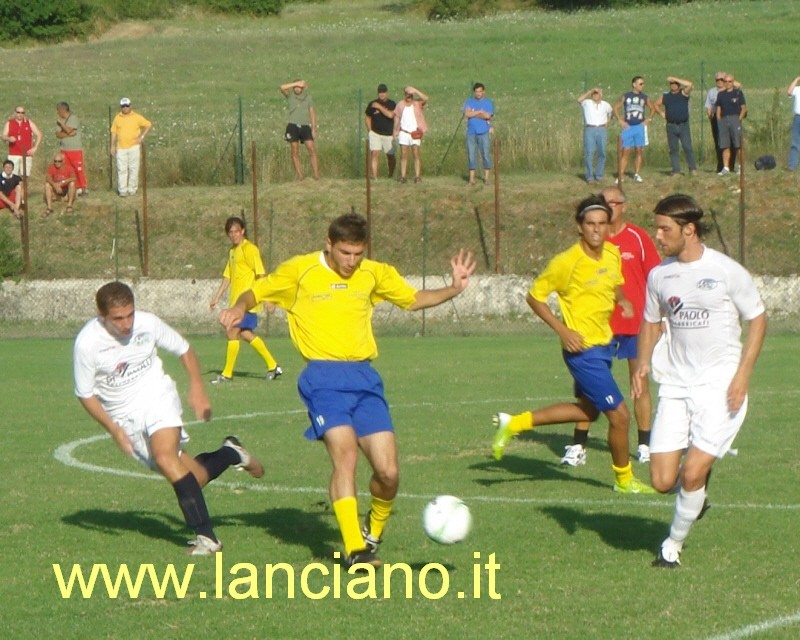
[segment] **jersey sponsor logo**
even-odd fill
[[[703,290],[712,290],[716,288],[719,284],[717,280],[710,278],[705,278],[697,282],[697,288]]]
[[[332,289],[347,289],[348,287],[347,283],[332,283],[331,286]]]
[[[621,258],[624,260],[631,260],[635,258],[636,256],[635,254],[631,252],[626,251],[621,253]]]
[[[149,370],[153,362],[153,357],[148,357],[136,366],[131,366],[126,362],[120,362],[115,366],[114,373],[106,377],[106,384],[110,387],[120,387],[128,385],[140,378],[142,374]]]
[[[671,324],[673,328],[680,329],[686,329],[707,328],[710,324],[709,320],[710,314],[708,310],[695,308],[683,308],[673,312]]]

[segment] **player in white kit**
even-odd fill
[[[208,555],[221,550],[222,544],[214,533],[202,490],[205,485],[231,466],[246,470],[256,478],[264,475],[263,465],[233,436],[228,436],[218,450],[192,457],[182,450],[189,438],[183,428],[181,403],[175,383],[164,371],[157,349],[163,349],[180,358],[189,379],[188,402],[198,419],[210,420],[211,406],[200,375],[200,366],[194,351],[183,337],[152,313],[135,310],[133,291],[124,283],[112,282],[100,288],[96,295],[98,316],[87,322],[77,336],[74,347],[74,369],[75,393],[84,408],[109,434],[122,451],[162,474],[172,485],[187,524],[196,534],[189,551],[190,555]]]
[[[704,212],[690,196],[675,193],[661,200],[655,207],[656,241],[666,259],[651,271],[648,278],[644,318],[639,337],[640,363],[632,379],[632,391],[634,396],[642,390],[641,379],[649,375],[654,347],[660,335],[662,317],[667,321],[669,338],[663,351],[652,365],[659,383],[659,401],[652,428],[650,448],[652,487],[666,494],[679,486],[669,537],[664,540],[654,565],[673,568],[680,565],[680,553],[691,526],[703,512],[707,479],[713,464],[728,451],[743,422],[746,412],[749,381],[764,340],[767,324],[765,308],[754,282],[747,270],[729,257],[703,244],[702,239],[707,228],[701,221]],[[741,320],[750,322],[744,346],[741,340]]]

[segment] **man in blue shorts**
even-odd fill
[[[619,161],[619,173],[617,181],[620,185],[624,177],[631,149],[635,149],[635,160],[633,180],[638,183],[643,181],[640,175],[643,159],[643,149],[648,143],[646,126],[651,122],[653,115],[658,112],[655,106],[648,96],[643,91],[645,83],[643,76],[635,76],[632,80],[632,90],[623,94],[617,103],[613,107],[615,115],[622,126],[621,137],[622,155]],[[650,111],[650,117],[646,117],[645,112],[648,107]],[[619,111],[624,108],[624,117]]]
[[[371,321],[373,306],[384,300],[406,310],[420,310],[438,305],[460,294],[467,286],[476,264],[472,253],[462,250],[451,259],[452,285],[434,290],[417,290],[406,282],[393,266],[364,258],[368,242],[367,220],[358,214],[346,214],[334,220],[329,227],[325,250],[294,257],[278,266],[275,271],[254,283],[253,289],[242,294],[234,306],[220,314],[220,323],[228,329],[237,325],[249,308],[260,302],[269,302],[286,309],[292,341],[308,364],[298,379],[298,390],[307,408],[311,424],[305,433],[307,439],[323,441],[333,465],[329,488],[333,510],[342,534],[345,552],[344,564],[349,568],[382,565],[376,554],[399,487],[399,471],[393,426],[380,377],[370,364],[378,354]],[[360,448],[374,471],[370,480],[371,506],[362,529],[359,521],[356,495],[356,468]]]
[[[621,493],[654,493],[653,489],[634,477],[629,457],[628,434],[630,415],[622,394],[611,373],[612,358],[610,316],[618,304],[627,318],[633,315],[633,308],[622,292],[622,261],[619,249],[606,240],[612,213],[603,196],[592,195],[578,204],[575,217],[580,240],[569,249],[555,256],[534,282],[525,300],[538,317],[554,330],[561,340],[563,358],[574,381],[575,402],[554,404],[543,408],[514,415],[499,412],[492,420],[497,428],[493,441],[493,456],[500,460],[509,441],[521,432],[531,430],[538,426],[576,422],[594,422],[603,412],[609,420],[608,440],[615,477],[614,490]],[[547,302],[551,293],[556,293],[563,321],[554,314]]]

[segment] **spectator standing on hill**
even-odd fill
[[[395,109],[394,134],[401,148],[400,171],[401,169],[400,183],[407,183],[407,174],[409,151],[413,154],[415,175],[414,182],[418,184],[421,180],[421,166],[420,149],[422,138],[428,128],[424,114],[424,110],[428,102],[428,96],[412,86],[405,86],[404,91],[404,100],[397,104]]]
[[[18,220],[22,218],[21,201],[22,196],[21,179],[18,175],[14,174],[14,162],[8,159],[3,162],[3,169],[0,175],[0,209],[7,208],[14,217]]]
[[[298,79],[280,86],[281,93],[287,99],[288,121],[284,136],[285,140],[290,143],[292,161],[296,174],[296,178],[299,182],[304,179],[300,155],[300,143],[302,142],[308,152],[314,179],[319,180],[318,158],[315,142],[318,130],[317,113],[307,84],[303,79]]]
[[[575,245],[554,257],[533,284],[526,298],[529,307],[560,337],[563,359],[574,381],[575,403],[564,402],[514,415],[499,413],[492,418],[496,429],[492,446],[494,459],[500,460],[509,441],[518,434],[543,425],[595,421],[603,412],[609,421],[608,440],[615,480],[613,490],[624,494],[654,493],[653,489],[634,477],[629,456],[629,433],[630,415],[621,392],[611,373],[612,350],[609,318],[617,305],[621,306],[625,317],[633,317],[633,307],[623,294],[622,261],[619,250],[606,239],[612,211],[602,196],[593,195],[578,203],[575,216],[579,238]],[[557,294],[562,320],[549,308],[548,299],[551,293]]]
[[[220,323],[229,330],[239,324],[247,310],[263,300],[286,309],[293,343],[307,363],[298,380],[298,389],[307,409],[311,424],[305,433],[306,438],[324,442],[333,467],[329,488],[331,502],[344,544],[346,567],[383,564],[375,554],[392,510],[399,483],[397,449],[393,426],[381,378],[370,362],[379,355],[372,328],[372,309],[378,302],[385,301],[407,310],[420,310],[438,305],[459,295],[467,286],[476,266],[472,253],[461,250],[451,261],[452,281],[449,286],[433,290],[418,290],[408,284],[391,265],[364,258],[369,237],[366,219],[356,214],[347,214],[336,219],[330,224],[324,250],[288,259],[264,278],[257,280],[252,290],[243,293],[233,307],[220,313]],[[373,471],[369,485],[371,504],[363,526],[359,522],[356,486],[356,469],[359,449],[364,453]]]
[[[233,436],[226,437],[219,449],[192,457],[183,448],[189,437],[183,428],[181,401],[174,380],[164,372],[158,349],[168,351],[180,359],[189,381],[187,401],[198,419],[211,420],[211,406],[202,381],[199,362],[194,351],[186,340],[154,314],[135,310],[133,291],[124,283],[112,282],[101,287],[96,294],[97,316],[86,323],[77,336],[74,347],[74,392],[86,412],[105,429],[122,452],[163,475],[173,488],[187,525],[196,536],[190,543],[189,555],[210,555],[223,548],[214,532],[202,488],[230,467],[246,470],[256,479],[264,475],[263,465]]]
[[[44,195],[46,206],[45,217],[53,213],[53,198],[66,198],[67,202],[66,211],[67,215],[73,213],[73,207],[76,195],[77,176],[74,168],[65,159],[62,153],[58,152],[54,157],[53,162],[47,169],[45,178]]]
[[[138,184],[140,168],[141,146],[147,134],[152,128],[152,123],[139,113],[133,111],[130,98],[121,98],[120,103],[120,112],[114,117],[111,128],[111,145],[110,152],[116,159],[119,197],[125,197],[135,195],[138,189]]]
[[[678,490],[669,536],[663,541],[654,565],[669,568],[679,567],[682,549],[691,527],[707,509],[707,483],[713,464],[728,451],[742,424],[746,413],[749,382],[766,334],[767,320],[764,306],[752,277],[742,266],[723,254],[704,245],[703,237],[707,229],[702,221],[703,211],[692,198],[683,194],[674,194],[659,201],[655,208],[656,239],[666,259],[648,277],[644,318],[640,335],[638,368],[631,381],[634,398],[642,391],[642,382],[652,371],[658,371],[659,399],[651,436],[651,476],[653,485],[661,494]],[[650,361],[661,330],[662,317],[667,320],[669,339],[664,344],[669,356]],[[750,322],[747,336],[742,346],[740,320]]]
[[[715,72],[715,85],[707,92],[705,104],[705,110],[711,126],[717,162],[716,172],[720,172],[724,166],[722,158],[722,150],[719,145],[719,128],[716,116],[716,101],[719,91],[723,90],[724,86],[726,73],[722,71]],[[732,172],[735,166],[735,153],[730,160]]]
[[[658,112],[650,98],[643,91],[646,82],[642,76],[634,76],[631,81],[632,87],[631,91],[624,93],[613,108],[614,112],[622,127],[621,135],[622,155],[620,159],[618,182],[623,181],[631,150],[635,149],[634,173],[633,178],[634,182],[642,182],[643,180],[640,174],[643,161],[643,151],[648,142],[646,126],[652,121],[653,114]],[[646,109],[650,110],[650,117],[646,117]]]
[[[42,140],[42,135],[37,125],[30,119],[26,117],[26,111],[24,106],[18,105],[15,109],[14,117],[10,119],[5,123],[2,136],[4,141],[8,142],[8,158],[14,162],[14,171],[16,175],[22,176],[23,170],[23,158],[25,159],[24,166],[25,176],[31,176],[31,167],[33,158]]]
[[[787,95],[793,98],[793,117],[791,131],[791,145],[788,160],[787,168],[793,172],[797,169],[800,158],[800,85],[800,76],[796,76],[787,89]]]
[[[386,155],[389,178],[393,177],[396,164],[396,146],[393,134],[395,102],[389,98],[387,85],[382,83],[377,86],[377,98],[368,103],[365,113],[365,120],[368,132],[368,138],[370,154],[371,177],[375,180],[378,176],[378,166],[381,153]]]
[[[654,104],[666,121],[666,130],[671,166],[672,175],[680,175],[679,144],[683,149],[688,168],[690,173],[695,173],[697,169],[694,154],[689,123],[689,97],[694,85],[690,81],[670,75],[667,79],[669,86],[669,91],[662,94]]]
[[[77,195],[88,195],[88,186],[84,168],[84,162],[81,131],[81,124],[78,116],[71,112],[69,104],[63,101],[56,104],[56,114],[57,114],[55,135],[59,140],[61,152],[67,161],[75,170],[77,177]]]
[[[210,304],[210,310],[214,310],[226,289],[230,288],[229,305],[233,305],[241,294],[251,289],[257,280],[264,277],[266,273],[258,247],[245,237],[246,227],[243,218],[232,216],[225,221],[225,232],[231,242],[226,265],[220,285]],[[240,349],[240,340],[245,339],[264,361],[266,368],[265,380],[272,381],[284,373],[268,349],[262,338],[254,334],[258,320],[257,312],[262,305],[256,305],[249,309],[240,323],[227,331],[227,344],[225,365],[223,370],[211,383],[216,384],[230,382],[234,374],[234,368]]]
[[[468,181],[470,185],[476,185],[476,174],[479,154],[484,172],[483,183],[488,184],[492,167],[491,146],[491,136],[493,132],[492,120],[494,116],[494,106],[493,101],[485,96],[485,87],[482,83],[478,82],[473,85],[473,96],[464,103],[462,110],[467,120],[466,142],[468,161],[469,176]]]
[[[603,100],[603,90],[599,86],[591,89],[577,98],[577,102],[581,106],[584,121],[583,144],[585,168],[585,178],[587,183],[603,180],[604,175],[608,135],[608,125],[614,114],[612,107],[608,102]],[[594,165],[595,154],[597,158],[597,165],[595,170]]]
[[[606,240],[618,248],[622,259],[623,295],[632,303],[633,315],[627,318],[619,305],[615,307],[609,322],[613,335],[611,343],[613,356],[618,360],[627,360],[629,376],[633,375],[637,365],[637,340],[643,314],[647,277],[649,273],[661,260],[653,241],[644,229],[627,221],[625,217],[627,210],[627,198],[619,187],[609,186],[600,193],[612,211]],[[649,446],[652,406],[649,388],[645,379],[639,396],[633,399],[634,414],[638,428],[638,439],[637,456],[640,463],[650,462]],[[561,460],[562,464],[573,466],[586,464],[586,446],[590,422],[576,423],[572,445],[568,446]]]
[[[742,121],[747,115],[747,107],[745,97],[741,89],[735,86],[735,80],[733,74],[726,74],[724,82],[726,88],[718,93],[716,104],[716,114],[719,131],[719,140],[722,151],[723,167],[717,174],[723,176],[730,174],[732,170],[731,157],[739,156],[739,172],[741,168]]]

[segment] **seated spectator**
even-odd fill
[[[45,216],[51,215],[53,211],[52,206],[54,197],[66,198],[67,202],[66,213],[71,215],[77,191],[77,175],[73,166],[65,161],[64,157],[61,153],[57,153],[54,157],[53,162],[47,169],[45,180],[45,195],[46,209]]]
[[[10,159],[6,159],[3,164],[3,170],[0,176],[0,209],[8,208],[12,215],[19,220],[23,217],[20,208],[21,204],[22,190],[20,186],[21,179],[18,175],[14,174],[14,163]]]

